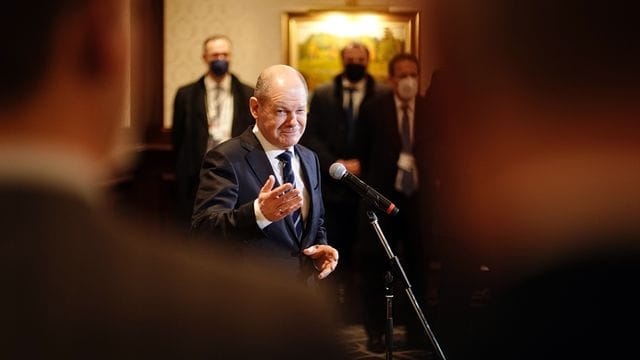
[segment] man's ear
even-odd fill
[[[250,108],[251,113],[255,120],[256,118],[257,120],[260,109],[260,105],[258,99],[255,97],[251,97],[249,102]]]

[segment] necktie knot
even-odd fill
[[[287,150],[278,155],[277,158],[281,161],[285,163],[290,163],[291,159],[292,156],[291,151]]]
[[[290,183],[295,186],[295,176],[293,172],[292,164],[291,159],[292,161],[292,155],[291,151],[285,151],[280,154],[276,157],[283,163],[282,173],[283,179],[283,183]]]

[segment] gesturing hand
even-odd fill
[[[318,276],[319,279],[323,279],[327,277],[330,273],[334,271],[338,263],[339,256],[338,251],[334,248],[328,245],[314,245],[303,250],[303,253],[308,256],[312,259],[316,268],[320,272]]]
[[[258,198],[258,204],[263,215],[272,222],[280,220],[301,207],[303,200],[299,190],[294,188],[292,184],[288,183],[279,186],[274,189],[275,179],[274,175],[270,175],[260,191]]]

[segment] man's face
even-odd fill
[[[343,65],[354,64],[365,65],[363,66],[368,67],[369,59],[366,52],[364,48],[355,47],[351,47],[344,50],[343,56]]]
[[[230,61],[231,55],[231,47],[229,42],[225,39],[218,39],[207,42],[205,46],[203,57],[204,61],[208,64],[216,60],[223,60]]]
[[[398,85],[401,80],[405,78],[413,78],[417,80],[418,76],[418,68],[416,64],[412,61],[408,60],[400,60],[394,64],[394,74],[390,77],[390,81],[395,91],[397,91]]]
[[[250,98],[251,110],[260,131],[270,143],[283,149],[289,148],[297,143],[303,134],[306,126],[307,110],[307,94],[304,86],[297,77],[288,80],[274,79],[272,85],[269,98],[260,103],[255,97]]]
[[[418,68],[417,64],[410,60],[399,60],[394,65],[393,70],[393,75],[389,79],[393,89],[397,96],[404,100],[408,100],[416,96],[418,84]]]

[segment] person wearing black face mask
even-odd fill
[[[216,78],[221,78],[228,72],[229,64],[228,60],[224,59],[216,59],[209,64],[210,66],[210,71],[214,76]]]
[[[352,83],[357,83],[361,81],[365,77],[366,73],[366,69],[365,65],[361,64],[354,63],[346,64],[344,74],[348,81]]]
[[[316,152],[319,158],[323,177],[323,194],[326,211],[325,220],[330,244],[339,250],[341,265],[334,277],[336,299],[344,312],[346,322],[353,321],[352,314],[356,313],[354,300],[357,293],[354,289],[351,252],[356,236],[356,225],[358,217],[362,215],[358,211],[358,196],[329,175],[329,167],[336,162],[342,163],[350,173],[360,176],[360,161],[357,156],[360,142],[356,131],[360,107],[373,99],[377,94],[390,91],[387,87],[376,82],[367,70],[370,58],[369,50],[363,43],[351,42],[344,47],[341,52],[343,71],[330,82],[317,87],[311,99],[306,131],[300,142]]]
[[[241,133],[254,122],[248,108],[249,99],[253,94],[253,88],[243,83],[229,71],[231,55],[231,40],[223,35],[216,35],[206,39],[203,44],[203,59],[209,71],[198,80],[179,89],[175,97],[173,118],[172,141],[176,159],[176,220],[178,227],[185,231],[189,229],[201,163],[206,151],[226,140]]]

